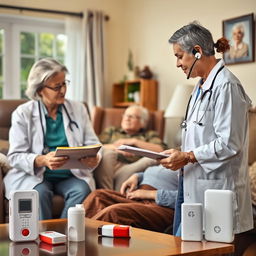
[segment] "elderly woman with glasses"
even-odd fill
[[[66,79],[67,68],[55,60],[46,58],[38,61],[31,68],[28,78],[28,85],[26,93],[31,100],[19,106],[12,114],[12,123],[9,136],[10,146],[8,154],[8,159],[12,168],[5,177],[4,180],[6,191],[6,197],[10,198],[10,192],[14,190],[24,190],[33,189],[37,190],[39,194],[40,212],[40,219],[52,219],[52,198],[54,194],[62,195],[65,201],[65,205],[60,217],[66,219],[68,208],[77,204],[82,203],[86,196],[95,188],[95,184],[92,173],[100,161],[101,156],[100,152],[96,157],[81,158],[80,160],[84,167],[83,169],[65,169],[61,168],[67,161],[69,157],[55,157],[55,151],[56,147],[71,147],[98,144],[99,140],[95,134],[88,116],[87,110],[83,104],[65,99],[68,82]]]
[[[149,114],[147,109],[138,105],[132,105],[125,110],[125,111],[121,121],[121,127],[109,127],[105,129],[99,137],[102,144],[104,144],[103,149],[103,158],[99,166],[94,173],[97,183],[98,181],[97,187],[107,189],[114,189],[119,191],[123,182],[129,178],[134,173],[144,171],[149,166],[156,164],[155,160],[147,158],[142,158],[126,152],[117,150],[117,147],[123,144],[129,145],[153,151],[160,152],[167,148],[166,146],[155,131],[149,130],[146,129],[149,118]]]

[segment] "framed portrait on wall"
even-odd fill
[[[235,18],[229,19],[223,21],[223,36],[229,40],[230,46],[230,50],[223,54],[224,59],[227,64],[235,64],[253,62],[255,57],[254,54],[255,50],[254,41],[254,17],[253,13],[248,15],[240,16]]]

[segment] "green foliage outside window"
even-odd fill
[[[30,70],[32,66],[35,61],[35,58],[29,58],[23,57],[25,58],[21,58],[20,76],[21,78],[21,98],[26,98],[25,93],[25,92],[27,85],[27,78]]]
[[[52,57],[53,55],[53,45],[54,37],[56,37],[52,34],[42,33],[39,36],[39,55],[43,57]]]
[[[61,35],[57,35],[56,46],[57,56],[62,59],[64,60],[66,48],[66,36],[59,34]]]
[[[21,32],[21,56],[20,79],[21,97],[26,99],[25,93],[27,82],[28,75],[33,63],[39,59],[47,57],[55,58],[62,63],[64,63],[66,47],[66,36],[61,34],[57,35],[49,33],[35,33]]]
[[[22,32],[20,35],[21,52],[21,54],[35,55],[35,33],[26,32]]]

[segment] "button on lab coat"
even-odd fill
[[[248,109],[251,103],[240,82],[225,66],[217,76],[213,86],[212,93],[207,92],[201,102],[202,93],[196,101],[196,94],[199,84],[196,86],[191,99],[187,119],[187,128],[182,130],[182,151],[193,151],[198,162],[193,164],[189,164],[184,167],[184,201],[192,203],[204,203],[204,191],[207,189],[225,189],[234,191],[234,229],[235,233],[239,233],[244,232],[253,228],[251,197],[249,184],[248,169]],[[220,67],[224,65],[223,60],[220,60],[213,69],[203,85],[203,91],[209,89],[213,79]]]

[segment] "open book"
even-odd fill
[[[126,145],[122,145],[118,147],[118,150],[120,150],[135,154],[136,155],[142,156],[150,158],[157,160],[158,160],[169,157],[169,155],[161,153],[158,153],[153,151],[147,150],[140,148],[130,146]]]
[[[101,144],[96,144],[94,145],[85,146],[75,147],[57,147],[55,152],[55,156],[67,156],[70,158],[69,159],[64,165],[57,169],[84,169],[86,168],[79,160],[84,157],[92,157],[96,156],[98,152],[102,146]]]

